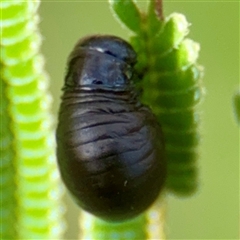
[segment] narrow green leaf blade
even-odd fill
[[[164,16],[158,16],[157,13],[156,5],[156,1],[153,0],[149,2],[148,11],[147,19],[148,25],[148,32],[152,34],[159,32],[164,22],[163,17]]]
[[[138,9],[137,7],[132,0],[109,0],[110,6],[113,12],[117,19],[119,19],[121,23],[122,23],[133,32],[137,33],[141,32],[141,14]]]

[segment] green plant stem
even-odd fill
[[[88,239],[100,239],[104,240],[108,239],[115,240],[124,240],[155,239],[162,240],[166,239],[165,232],[165,219],[166,203],[164,199],[163,194],[154,204],[149,210],[142,215],[136,218],[123,223],[115,224],[103,221],[83,211],[80,216],[79,221],[80,232],[79,239],[83,240]]]
[[[200,103],[202,96],[201,76],[202,70],[196,62],[200,48],[198,44],[187,38],[189,24],[184,16],[180,14],[174,13],[158,24],[158,18],[149,17],[142,20],[142,33],[132,37],[131,41],[138,54],[139,60],[137,70],[146,69],[143,80],[138,83],[143,90],[142,101],[150,107],[156,115],[162,128],[164,137],[168,170],[167,182],[166,186],[168,190],[180,195],[188,195],[193,193],[197,187],[197,173],[196,160],[198,157],[198,145],[200,137],[198,131],[199,117],[196,106]],[[150,4],[149,15],[153,12]]]
[[[51,98],[47,90],[48,82],[48,78],[44,71],[44,63],[43,58],[39,52],[41,41],[41,37],[38,31],[37,24],[39,19],[37,13],[39,1],[16,1],[11,1],[1,2],[1,88],[2,92],[1,111],[1,131],[3,134],[1,138],[1,154],[3,157],[1,168],[1,181],[3,193],[2,204],[2,210],[4,218],[2,225],[2,239],[60,239],[64,230],[64,223],[62,219],[64,210],[61,201],[62,190],[55,162],[55,155],[54,151],[55,147],[52,125],[52,117],[50,113]]]

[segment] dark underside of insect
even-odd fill
[[[164,144],[161,129],[150,109],[139,102],[133,83],[134,64],[136,63],[136,54],[130,45],[122,39],[112,36],[91,36],[78,42],[69,57],[68,67],[59,114],[59,121],[57,129],[57,155],[61,176],[66,186],[79,206],[85,210],[107,221],[124,221],[137,216],[147,209],[157,198],[163,187],[166,176],[166,165],[164,157]]]

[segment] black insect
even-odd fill
[[[107,221],[123,221],[135,217],[144,211],[155,201],[163,187],[166,176],[166,165],[164,157],[164,144],[161,129],[150,109],[140,103],[133,84],[134,65],[136,61],[136,54],[130,45],[122,39],[112,36],[91,36],[80,41],[73,50],[69,58],[68,67],[59,115],[59,121],[57,129],[57,157],[62,179],[79,206],[85,210]]]

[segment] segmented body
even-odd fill
[[[68,189],[78,204],[87,211],[106,220],[113,221],[122,221],[136,216],[144,211],[155,201],[163,187],[166,176],[166,167],[164,155],[164,147],[161,129],[155,117],[147,107],[138,102],[138,98],[133,86],[130,84],[129,79],[125,79],[122,85],[118,87],[112,87],[105,84],[79,85],[65,87],[59,114],[59,121],[57,131],[57,149],[58,161],[62,177]],[[113,64],[119,61],[114,55]],[[104,53],[101,60],[104,61],[106,53]]]

